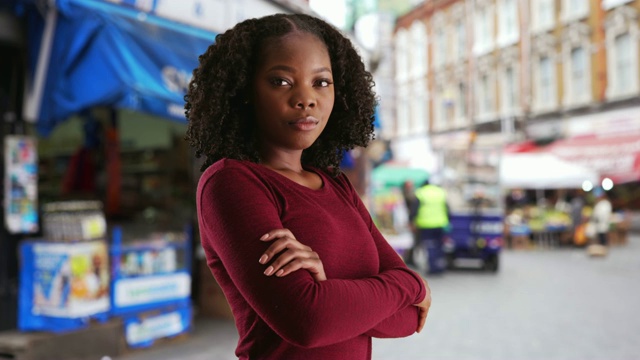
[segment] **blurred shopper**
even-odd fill
[[[404,260],[407,265],[414,266],[416,265],[414,259],[414,251],[418,245],[420,247],[420,240],[415,226],[414,221],[419,205],[415,192],[416,190],[413,181],[408,180],[403,183],[402,193],[408,217],[408,221],[409,231],[411,232],[412,240],[412,246],[408,249],[407,249],[403,255]]]
[[[421,244],[427,253],[428,269],[428,273],[433,274],[442,273],[446,268],[446,261],[443,249],[445,230],[449,225],[449,208],[447,204],[446,193],[441,187],[431,184],[427,179],[423,184],[416,192],[416,197],[418,201],[418,206],[414,221],[415,225]]]
[[[612,213],[612,205],[608,198],[606,193],[603,189],[598,187],[599,188],[594,189],[594,195],[596,198],[596,202],[593,209],[592,217],[597,235],[597,239],[599,244],[604,246],[608,245],[608,233],[609,231]]]
[[[572,223],[573,243],[578,246],[586,245],[587,239],[585,232],[586,225],[583,214],[586,203],[584,196],[581,190],[575,190],[572,195],[573,195],[570,200],[569,205],[570,212],[569,212]]]
[[[378,230],[356,191],[339,167],[343,149],[367,145],[372,138],[375,100],[372,78],[350,41],[337,30],[323,21],[307,15],[277,15],[244,21],[216,37],[215,41],[200,58],[186,97],[187,137],[197,154],[206,156],[197,192],[198,217],[202,244],[209,267],[230,302],[239,336],[236,354],[240,359],[371,359],[372,337],[404,337],[422,330],[430,304],[430,290],[420,275],[410,270]]]

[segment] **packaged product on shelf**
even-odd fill
[[[103,204],[99,201],[63,201],[47,203],[43,207],[43,232],[45,240],[52,241],[84,241],[96,239],[104,239],[106,236],[106,221],[103,209]]]
[[[112,314],[118,316],[131,314],[171,305],[186,305],[190,303],[191,288],[189,231],[152,231],[145,233],[142,227],[138,226],[131,229],[129,233],[124,229],[118,227],[114,228],[113,242],[111,247],[112,267]]]

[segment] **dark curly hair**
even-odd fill
[[[325,129],[312,146],[303,151],[302,160],[303,164],[330,170],[336,175],[340,172],[339,166],[344,151],[359,146],[366,146],[373,137],[374,110],[376,103],[372,78],[350,41],[332,26],[317,18],[301,14],[278,14],[244,21],[224,33],[217,35],[214,43],[199,58],[199,65],[194,71],[185,100],[185,112],[188,123],[186,138],[195,151],[197,157],[206,156],[202,171],[219,159],[226,158],[259,162],[255,132],[256,127],[252,106],[248,105],[246,100],[251,91],[254,74],[262,48],[267,41],[278,38],[295,31],[307,32],[316,36],[326,44],[330,58],[334,82],[335,100],[333,109]]]

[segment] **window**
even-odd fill
[[[426,107],[427,98],[426,97],[426,82],[422,79],[414,82],[413,87],[413,99],[411,102],[412,111],[411,112],[411,133],[423,133],[426,129],[427,116]]]
[[[542,104],[548,105],[551,101],[551,89],[553,85],[552,80],[552,76],[551,61],[549,57],[544,56],[540,60],[540,81],[541,85],[540,88]]]
[[[498,41],[501,46],[504,46],[512,44],[518,40],[519,33],[518,24],[518,12],[516,0],[501,0],[501,10],[499,13],[500,18],[499,27],[499,37]]]
[[[477,113],[479,117],[486,117],[494,112],[494,93],[493,95],[494,88],[492,82],[493,81],[490,75],[486,73],[480,75],[478,82],[478,90],[476,94],[476,98],[477,100],[476,105]]]
[[[409,62],[408,39],[408,35],[406,30],[402,29],[397,32],[396,38],[396,81],[401,82],[408,80]]]
[[[434,130],[443,130],[445,127],[445,117],[446,109],[445,111],[444,90],[442,85],[437,85],[435,91],[435,96],[433,105],[434,115]]]
[[[479,55],[484,54],[491,50],[493,46],[493,32],[494,30],[492,12],[492,7],[488,5],[486,6],[480,7],[476,10],[475,17],[475,33],[477,36],[474,48],[474,54]]]
[[[457,86],[456,119],[464,119],[467,115],[467,104],[466,87],[465,83],[461,82]]]
[[[602,7],[604,10],[608,10],[621,5],[628,3],[633,2],[633,0],[603,0],[602,3]]]
[[[416,20],[411,28],[412,48],[411,53],[412,57],[411,64],[412,69],[411,73],[416,77],[423,76],[427,71],[428,66],[427,61],[427,45],[426,28],[422,22]]]
[[[409,92],[406,84],[400,84],[398,91],[397,104],[397,135],[405,135],[409,133],[410,121],[409,105],[410,99],[408,98]]]
[[[615,37],[615,45],[614,49],[616,56],[615,65],[615,92],[619,94],[629,93],[634,87],[632,82],[635,75],[633,71],[634,63],[632,54],[631,37],[629,33],[625,33]]]
[[[513,112],[518,106],[518,81],[516,72],[512,66],[508,66],[504,71],[502,87],[502,108],[503,112],[508,113]]]
[[[640,91],[639,76],[639,39],[640,32],[638,21],[639,11],[630,6],[619,6],[608,12],[605,22],[605,33],[607,64],[607,85],[606,94],[609,99],[614,99],[624,98],[632,96],[638,96]]]
[[[555,107],[557,102],[555,98],[556,94],[555,71],[555,64],[551,57],[547,55],[542,55],[538,61],[538,76],[536,96],[536,104],[537,110],[548,110],[551,108]]]
[[[456,48],[456,59],[461,60],[466,58],[466,53],[465,55],[467,45],[466,42],[466,27],[463,19],[457,21],[455,26],[456,42],[455,40]]]
[[[536,0],[530,2],[532,9],[531,8],[532,16],[532,29],[535,31],[547,31],[553,28],[555,21],[555,0]]]
[[[489,84],[489,80],[488,75],[483,75],[481,78],[481,84],[482,94],[481,96],[482,100],[481,109],[481,113],[486,113],[490,111],[491,106],[489,92],[490,94]]]
[[[446,34],[445,30],[442,26],[438,26],[435,30],[435,47],[433,56],[434,60],[434,66],[440,66],[446,63]]]
[[[538,4],[539,4],[540,24],[542,28],[548,29],[554,26],[555,20],[555,6],[554,0],[539,0]]]
[[[589,1],[583,0],[563,0],[562,18],[565,22],[570,21],[577,20],[583,18],[587,16],[589,12]]]
[[[573,102],[583,100],[585,93],[590,89],[587,89],[587,77],[591,75],[586,70],[586,55],[583,47],[579,47],[571,50],[571,56],[570,87],[571,97]]]

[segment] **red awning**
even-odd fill
[[[518,144],[510,145],[504,149],[505,153],[550,153],[560,159],[595,171],[603,178],[607,177],[612,179],[614,183],[622,183],[640,181],[640,134],[632,134],[633,135],[599,137],[595,135],[558,140],[546,146],[536,146],[529,141]]]
[[[615,183],[620,183],[636,181],[640,181],[640,134],[610,137],[597,137],[597,136],[574,138],[559,140],[549,145],[545,150],[550,152],[561,158],[597,171],[602,178],[607,177],[611,178]]]
[[[606,177],[612,179],[614,183],[622,183],[640,181],[640,134],[601,137],[595,135],[570,138],[559,140],[544,146],[537,146],[532,140],[506,146],[504,150],[504,154],[521,153],[530,153],[551,154],[560,159],[582,167],[596,171],[602,179]]]

